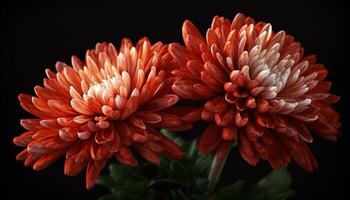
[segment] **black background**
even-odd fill
[[[96,42],[108,41],[118,45],[122,37],[129,37],[134,41],[146,35],[154,42],[160,40],[167,43],[174,41],[182,42],[181,33],[182,22],[186,19],[191,19],[204,33],[210,25],[212,17],[219,15],[231,18],[239,11],[256,19],[269,22],[273,25],[274,30],[285,30],[303,44],[307,53],[317,53],[319,63],[325,64],[329,70],[328,80],[333,82],[332,92],[342,96],[341,101],[334,106],[341,114],[343,126],[342,131],[343,135],[336,144],[317,137],[310,147],[319,161],[320,167],[317,171],[310,173],[305,172],[293,163],[289,166],[293,179],[293,187],[297,193],[296,199],[345,199],[347,181],[349,177],[346,153],[349,147],[348,123],[349,119],[349,104],[347,66],[345,66],[345,46],[344,27],[349,25],[344,19],[344,5],[333,0],[327,3],[294,1],[232,1],[220,2],[216,0],[185,2],[172,1],[146,2],[140,3],[132,0],[107,2],[99,0],[93,3],[51,2],[14,1],[5,3],[1,6],[1,58],[0,62],[1,82],[1,128],[0,132],[1,142],[0,166],[1,176],[1,200],[6,194],[9,199],[95,199],[108,191],[98,185],[88,192],[85,188],[85,173],[72,178],[63,175],[63,159],[39,172],[24,167],[23,163],[15,160],[15,155],[22,149],[12,145],[12,138],[24,131],[19,124],[20,118],[29,118],[31,115],[21,109],[16,96],[22,92],[34,94],[33,87],[41,83],[45,75],[44,68],[54,69],[54,64],[58,60],[70,63],[70,57],[73,53],[83,58],[86,49],[93,48]],[[236,150],[231,155],[225,168],[221,185],[230,183],[242,177],[252,183],[268,173],[271,169],[266,162],[262,162],[256,167],[251,167],[242,160]]]

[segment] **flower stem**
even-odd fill
[[[213,192],[219,179],[224,166],[228,157],[229,153],[228,153],[222,158],[218,159],[216,155],[211,166],[210,172],[208,178],[209,181],[208,186],[208,197]]]

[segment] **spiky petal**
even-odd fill
[[[137,160],[131,150],[135,150],[148,161],[159,164],[159,154],[163,153],[179,160],[183,155],[182,150],[174,143],[159,133],[157,128],[165,127],[170,130],[182,130],[191,128],[191,125],[179,116],[165,110],[171,108],[179,99],[177,95],[171,93],[172,78],[168,72],[174,69],[174,64],[172,58],[168,52],[168,46],[159,42],[153,45],[146,38],[139,41],[135,48],[127,38],[122,41],[119,53],[112,44],[98,43],[95,49],[86,51],[85,61],[79,60],[76,56],[72,56],[72,67],[58,61],[56,67],[57,73],[47,69],[47,76],[44,80],[44,87],[35,86],[36,97],[26,94],[19,94],[20,105],[37,118],[21,120],[21,124],[28,131],[17,137],[13,141],[17,146],[27,147],[16,158],[24,161],[26,166],[32,166],[36,170],[43,169],[61,156],[65,154],[66,158],[64,169],[65,175],[74,176],[86,167],[86,185],[88,189],[92,187],[109,158],[115,156],[117,160],[123,164],[133,166],[137,165]]]
[[[204,103],[199,111],[201,119],[212,123],[204,133],[199,143],[199,150],[203,153],[208,153],[216,150],[218,157],[222,157],[223,152],[227,152],[227,141],[238,140],[238,148],[243,158],[252,165],[256,165],[261,158],[269,161],[273,168],[285,166],[293,159],[302,167],[307,170],[314,170],[317,166],[317,162],[304,142],[312,142],[311,131],[329,140],[336,140],[338,131],[340,126],[338,113],[330,105],[337,102],[339,97],[329,93],[331,83],[324,80],[328,72],[322,64],[317,64],[314,56],[304,57],[301,45],[283,31],[273,32],[270,24],[262,22],[255,23],[253,19],[238,13],[232,21],[221,17],[215,17],[205,39],[190,21],[184,21],[182,31],[185,47],[175,43],[170,45],[169,50],[175,60],[180,67],[172,72],[177,78],[172,87],[173,91],[183,99],[198,100]]]

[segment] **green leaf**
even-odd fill
[[[110,195],[105,195],[100,197],[98,200],[119,200],[118,196],[112,195],[114,194],[108,194]]]
[[[145,199],[141,196],[134,195],[123,192],[120,192],[116,194],[117,198],[117,200],[142,200]]]
[[[117,194],[115,194],[105,195],[99,198],[98,200],[144,200],[144,198],[134,195],[132,195],[125,193],[121,192]]]
[[[150,184],[150,187],[155,189],[159,189],[165,191],[169,191],[175,189],[182,188],[180,189],[185,189],[186,187],[186,185],[184,183],[170,179],[161,179],[157,180],[153,180]]]
[[[117,182],[113,179],[114,178],[108,175],[101,175],[97,181],[97,184],[99,184],[111,189],[112,188],[117,186]]]
[[[247,195],[250,199],[263,200],[269,200],[274,199],[278,200],[287,199],[292,196],[293,196],[294,193],[290,188],[292,180],[290,175],[287,169],[285,168],[280,168],[282,169],[275,170],[270,173],[251,188],[251,189]]]
[[[153,164],[149,163],[145,163],[140,166],[139,173],[140,173],[139,176],[143,176],[144,178],[149,180],[156,177],[159,173],[159,167]]]
[[[171,171],[170,172],[170,167],[169,167],[172,160],[172,159],[169,158],[169,157],[161,155],[160,158],[160,165],[158,165],[159,169],[159,177],[164,178],[164,177],[168,177],[170,175]]]
[[[225,187],[214,193],[211,199],[214,200],[229,200],[233,199],[246,200],[286,200],[293,196],[294,192],[290,189],[291,181],[291,177],[288,172],[286,168],[284,168],[277,170],[273,171],[261,180],[256,184],[247,192],[244,191],[244,181],[238,181],[234,184]]]
[[[191,192],[194,193],[201,194],[205,194],[208,188],[208,179],[206,178],[196,178],[191,188]]]
[[[149,184],[151,183],[148,181],[144,181],[140,182],[130,182],[120,186],[115,187],[112,189],[112,193],[113,193],[116,195],[124,194],[124,193],[129,195],[136,195],[141,197],[145,197],[150,195]]]
[[[141,174],[137,171],[135,167],[133,167],[117,164],[111,164],[109,167],[110,173],[114,180],[118,182],[125,182],[142,179],[142,174]]]
[[[186,157],[189,159],[197,158],[198,156],[197,144],[197,140],[192,140],[194,141],[187,141],[183,143],[182,147],[186,154]]]
[[[295,192],[291,190],[288,191],[283,193],[278,194],[275,196],[270,199],[272,200],[286,200],[294,196],[295,194]]]
[[[167,137],[172,140],[173,140],[178,137],[175,133],[172,132],[165,129],[161,129],[160,132]]]
[[[194,175],[200,177],[208,177],[208,176],[212,162],[213,162],[214,156],[211,154],[207,154],[209,155],[201,156],[195,161],[195,162],[193,170]]]
[[[175,137],[177,138],[173,139],[173,143],[174,142],[178,145],[182,147],[186,144],[186,141],[180,137]]]
[[[280,168],[282,169],[275,170],[269,173],[266,177],[262,179],[254,186],[253,186],[252,190],[260,191],[264,191],[264,194],[269,196],[277,194],[281,192],[283,192],[288,191],[292,181],[291,177],[287,169],[285,168]]]
[[[170,169],[171,173],[170,178],[172,178],[172,179],[180,182],[184,182],[184,183],[188,181],[189,177],[189,176],[188,172],[180,161],[172,161],[170,164]]]
[[[241,198],[245,183],[243,180],[240,180],[233,184],[232,184],[220,189],[220,190],[213,194],[212,200],[228,200],[237,199],[241,199]]]
[[[187,196],[186,195],[182,190],[178,189],[177,190],[173,190],[171,191],[171,195],[173,199],[174,200],[189,200],[191,199]]]
[[[205,196],[207,195],[193,194],[191,195],[192,199],[197,200],[207,200],[209,199]]]

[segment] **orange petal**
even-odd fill
[[[257,153],[252,144],[245,135],[245,133],[243,132],[239,134],[239,138],[238,147],[241,155],[243,159],[247,161],[250,165],[256,166],[260,159]]]
[[[172,94],[168,94],[158,98],[154,99],[148,103],[147,104],[145,110],[150,111],[158,111],[171,106],[178,102],[179,98],[177,95]]]
[[[221,140],[221,133],[222,129],[215,125],[215,123],[211,123],[206,129],[202,136],[201,137],[198,144],[198,148],[200,153],[205,154],[209,153],[215,150],[219,144]]]
[[[160,159],[158,154],[147,148],[146,148],[141,144],[135,143],[134,146],[140,155],[147,160],[155,164],[160,164]]]
[[[216,155],[217,159],[221,159],[225,157],[225,154],[226,156],[229,152],[231,148],[232,142],[233,141],[223,141],[218,147],[216,153]]]
[[[106,162],[105,160],[101,161],[95,161],[91,160],[88,165],[87,167],[86,178],[86,187],[87,189],[91,189],[95,184],[100,174],[100,172],[104,166],[105,166]]]
[[[121,146],[118,152],[115,153],[117,160],[123,164],[130,166],[136,166],[138,163],[136,159],[132,153],[127,147],[123,146]]]
[[[71,105],[73,109],[79,113],[86,115],[92,115],[94,114],[90,109],[86,102],[83,101],[78,99],[72,99],[71,101]]]
[[[229,127],[224,127],[222,133],[222,138],[225,140],[230,141],[234,140],[237,136],[237,128],[234,126],[227,126]]]
[[[64,151],[58,151],[56,152],[51,153],[53,154],[48,154],[43,156],[39,159],[37,160],[33,166],[33,169],[39,171],[37,170],[41,170],[45,168],[49,165],[53,163],[55,161],[62,155],[64,154]]]

